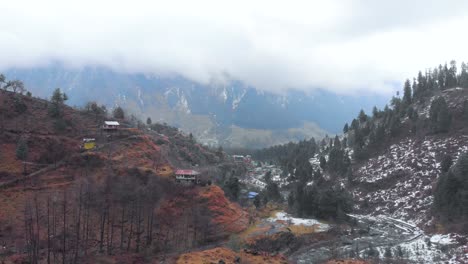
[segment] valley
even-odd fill
[[[24,90],[16,91],[6,88],[0,91],[0,207],[0,260],[6,263],[75,263],[90,262],[103,263],[330,263],[463,263],[468,261],[465,200],[465,190],[468,155],[467,121],[468,117],[468,91],[466,87],[431,88],[428,83],[418,88],[425,92],[408,93],[408,83],[403,97],[393,97],[390,105],[381,110],[374,108],[370,116],[362,110],[350,125],[344,124],[343,133],[334,137],[312,138],[261,149],[237,148],[238,153],[227,154],[221,146],[210,147],[198,141],[197,137],[180,129],[147,118],[145,123],[119,106],[109,112],[106,107],[90,101],[84,108],[69,107],[69,95],[57,88],[48,100],[37,98]]]

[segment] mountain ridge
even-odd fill
[[[257,89],[239,81],[222,82],[216,81],[206,84],[198,83],[177,75],[168,76],[149,74],[134,74],[120,73],[109,68],[99,67],[68,68],[59,64],[49,66],[30,68],[14,68],[4,71],[9,77],[23,80],[28,90],[41,97],[48,96],[55,88],[59,87],[70,95],[70,104],[80,106],[99,97],[98,102],[111,108],[117,105],[124,107],[141,119],[149,117],[158,122],[166,122],[194,135],[200,142],[207,143],[211,142],[228,147],[262,147],[314,137],[320,138],[328,134],[340,133],[342,123],[363,108],[368,112],[375,104],[384,105],[383,96],[369,95],[362,98],[351,96],[341,96],[320,89],[309,93],[293,90],[280,94]],[[263,135],[247,139],[248,145],[244,139],[233,143],[226,138],[239,138],[231,127],[237,127],[242,129],[262,131]],[[268,141],[262,140],[267,134],[282,135]],[[304,124],[313,124],[317,129],[310,130],[304,129],[311,126]],[[289,129],[295,129],[296,133],[290,133]]]

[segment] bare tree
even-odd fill
[[[23,94],[25,91],[24,85],[22,81],[18,80],[11,80],[13,81],[8,81],[5,87],[4,88],[6,89],[11,88],[14,93],[19,92],[21,94]]]

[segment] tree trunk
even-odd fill
[[[66,220],[67,206],[67,198],[66,191],[64,191],[63,211],[63,246],[62,259],[62,263],[65,264],[66,262],[67,249],[66,244],[66,240],[67,224]]]
[[[80,237],[81,219],[82,201],[82,184],[80,187],[79,199],[78,210],[77,222],[76,227],[76,239],[75,250],[74,263],[77,263],[80,245]]]
[[[48,196],[47,199],[47,264],[50,264],[50,250],[51,246],[50,235],[50,196]]]

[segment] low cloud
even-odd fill
[[[454,59],[459,61],[468,59],[468,36],[465,32],[468,25],[468,18],[463,12],[468,9],[468,1],[357,1],[242,1],[89,1],[16,1],[2,3],[2,14],[0,18],[0,68],[40,66],[59,61],[71,67],[80,67],[86,65],[105,65],[119,71],[161,74],[180,74],[193,80],[206,83],[218,78],[229,78],[241,80],[260,89],[279,92],[289,89],[311,90],[320,88],[343,94],[364,92],[391,93],[406,78],[414,76],[418,71]]]

